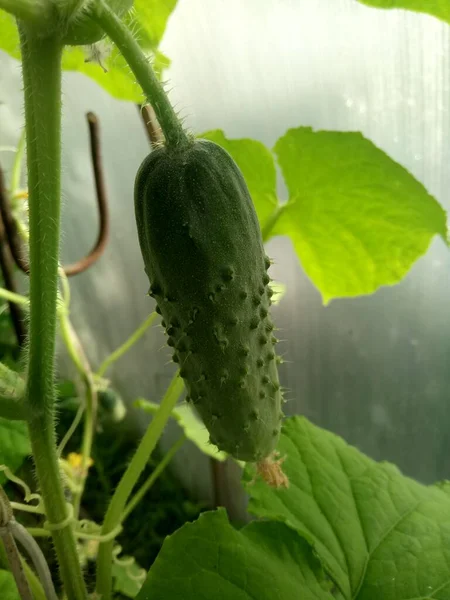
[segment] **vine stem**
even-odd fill
[[[114,351],[103,361],[96,374],[99,377],[103,377],[108,367],[120,358],[124,354],[143,336],[146,331],[153,323],[158,315],[156,312],[152,312],[147,318],[133,333],[125,342]]]
[[[21,562],[27,578],[30,587],[33,595],[33,600],[47,600],[44,591],[40,582],[38,578],[32,569],[21,555]],[[7,555],[3,544],[0,540],[0,567],[7,570],[9,566]]]
[[[78,518],[82,496],[87,478],[95,431],[95,424],[97,409],[97,394],[92,373],[90,366],[79,339],[68,317],[65,308],[60,313],[60,321],[61,333],[67,349],[83,381],[86,392],[84,423],[81,452],[81,471],[76,492],[73,493],[74,517]]]
[[[19,190],[20,186],[21,175],[26,141],[25,128],[21,133],[16,151],[10,178],[10,189],[9,189],[11,198]]]
[[[19,552],[13,535],[9,527],[5,526],[6,527],[0,527],[0,538],[3,543],[9,562],[10,570],[14,577],[19,595],[22,600],[33,600],[33,597],[29,583],[24,571],[23,565],[21,561]]]
[[[166,146],[173,147],[189,144],[189,139],[164,90],[149,62],[133,35],[127,27],[103,1],[93,2],[90,15],[92,19],[98,23],[116,45],[131,69],[148,100],[153,108],[166,140]]]
[[[162,460],[158,464],[148,478],[135,494],[126,506],[122,514],[121,522],[123,523],[129,515],[140,502],[151,488],[157,479],[187,439],[185,435],[182,435],[171,447],[164,456]]]
[[[81,452],[81,466],[77,489],[73,494],[74,518],[78,518],[82,496],[87,478],[95,431],[95,425],[97,413],[97,393],[91,367],[80,340],[69,318],[70,302],[70,286],[64,269],[60,267],[59,272],[62,290],[62,302],[57,309],[59,318],[61,335],[71,358],[83,382],[86,392],[86,399],[83,411],[78,411],[75,420],[85,412]],[[58,456],[61,456],[61,448],[58,448]],[[73,429],[73,423],[68,433]],[[66,437],[62,442],[66,444]]]
[[[8,290],[4,288],[0,288],[0,298],[2,298],[8,301],[14,302],[18,304],[24,305],[28,305],[30,301],[26,297],[16,293],[11,292]]]
[[[54,426],[55,410],[54,366],[57,300],[57,281],[59,244],[61,151],[60,147],[61,125],[61,62],[62,46],[57,37],[40,37],[22,22],[19,27],[21,43],[24,89],[29,199],[30,259],[30,309],[27,381],[25,398],[30,439],[38,478],[48,521],[52,529],[52,536],[58,560],[62,580],[68,600],[85,600],[87,596],[77,552],[73,530],[67,507],[57,459],[55,430]]]
[[[158,409],[140,443],[111,500],[102,526],[101,535],[107,535],[121,523],[123,513],[128,499],[151,455],[162,433],[174,407],[183,389],[183,382],[177,373],[167,390]],[[103,600],[110,600],[112,589],[111,571],[114,540],[100,544],[97,560],[97,568],[96,591]]]

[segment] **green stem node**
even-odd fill
[[[36,469],[48,521],[53,526],[67,521],[68,513],[58,465],[54,424],[55,404],[54,369],[57,298],[57,279],[59,243],[61,157],[60,152],[61,120],[61,65],[62,45],[56,37],[39,37],[33,29],[22,23],[20,27],[25,106],[29,197],[30,255],[30,309],[27,380],[25,399],[29,432]],[[71,522],[65,526],[54,530],[52,534],[62,579],[68,600],[86,600],[87,594],[80,566]]]

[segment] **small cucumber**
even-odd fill
[[[221,147],[210,141],[197,140],[183,146],[173,148],[159,147],[144,160],[137,174],[135,188],[135,210],[140,246],[150,284],[149,295],[155,298],[167,335],[167,342],[173,351],[173,360],[178,364],[187,389],[187,399],[195,406],[209,431],[211,441],[220,449],[241,460],[258,463],[273,453],[278,441],[283,414],[281,410],[282,396],[279,383],[275,347],[274,326],[270,316],[271,294],[269,271],[270,261],[264,251],[261,232],[253,204],[243,176],[231,156]]]

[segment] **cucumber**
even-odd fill
[[[258,463],[270,455],[277,445],[283,415],[281,410],[282,398],[278,375],[273,322],[270,315],[271,295],[269,270],[270,262],[264,251],[261,232],[253,204],[243,176],[231,156],[221,147],[210,141],[198,139],[186,145],[168,148],[163,146],[153,151],[143,162],[137,174],[135,186],[135,211],[140,246],[150,284],[149,295],[156,299],[158,312],[162,315],[168,343],[174,360],[179,366],[187,391],[187,400],[195,406],[210,434],[210,442],[239,460]]]

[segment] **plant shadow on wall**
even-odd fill
[[[56,598],[55,585],[70,599],[126,597],[168,599],[310,599],[450,599],[450,488],[447,482],[426,487],[402,475],[394,465],[373,461],[342,440],[299,416],[283,419],[284,391],[278,380],[277,329],[270,310],[278,295],[263,244],[276,235],[288,235],[307,274],[327,301],[375,292],[380,286],[397,284],[438,234],[447,243],[446,212],[412,175],[359,133],[316,131],[304,126],[289,130],[276,143],[273,152],[255,140],[230,140],[218,129],[196,137],[186,132],[171,106],[158,75],[168,60],[156,50],[175,2],[115,2],[41,2],[0,0],[1,47],[21,60],[24,83],[25,128],[8,181],[2,181],[2,287],[0,291],[23,353],[19,359],[3,312],[4,357],[0,365],[0,460],[7,483],[0,491],[0,531],[2,542],[0,588],[7,599]],[[136,332],[94,370],[70,321],[70,274],[85,267],[59,265],[61,68],[83,71],[120,99],[142,103],[141,86],[165,137],[144,161],[136,177],[135,208],[138,237],[155,309]],[[159,404],[139,398],[134,405],[153,417],[137,448],[122,425],[124,405],[106,380],[107,369],[157,321],[159,315],[178,370]],[[235,459],[243,468],[243,485],[249,496],[249,510],[257,519],[242,528],[233,527],[223,509],[199,513],[201,508],[185,501],[171,478],[157,479],[188,438],[215,460]],[[54,386],[55,335],[61,336],[78,373],[73,386]],[[80,262],[85,266],[99,257],[109,229],[103,183],[91,127],[94,167],[102,226],[94,251]],[[365,4],[422,10],[450,23],[450,11],[413,0],[379,0]],[[171,417],[180,425],[181,435],[165,456],[154,457],[158,440]],[[27,296],[16,293],[12,260],[30,276]],[[275,157],[289,191],[289,202],[281,205],[276,194]],[[20,171],[26,145],[28,186],[21,190]],[[181,527],[166,538],[165,520]],[[159,492],[156,504],[148,506],[148,489]],[[42,547],[56,557],[50,572]],[[110,443],[124,459],[116,464]],[[89,50],[88,63],[82,46],[98,44]],[[108,49],[105,32],[115,45]],[[61,415],[55,430],[57,405]]]

